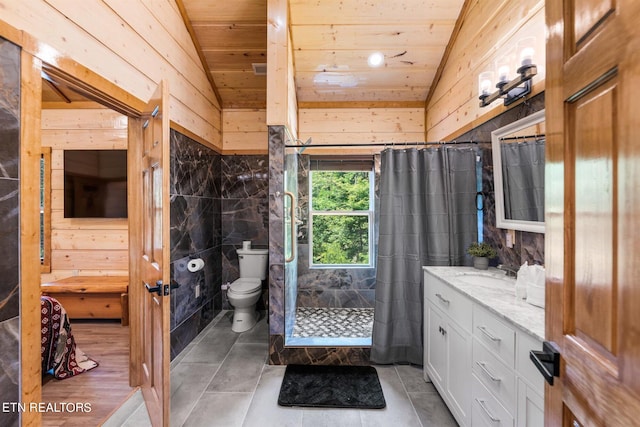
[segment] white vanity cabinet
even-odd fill
[[[485,290],[474,289],[484,294],[478,299],[474,298],[473,287],[456,286],[456,275],[450,276],[436,274],[445,267],[426,267],[424,274],[424,322],[424,377],[432,381],[459,424],[463,426],[492,426],[529,427],[542,426],[544,421],[544,380],[529,360],[529,350],[542,348],[542,341],[532,334],[520,328],[508,318],[500,316],[488,308],[490,303],[486,295],[499,295],[504,298],[502,289],[493,290],[484,285]],[[537,314],[544,325],[544,311],[522,305],[521,309],[532,318]],[[497,301],[497,305],[504,304],[505,300]],[[464,267],[449,267],[454,270]]]

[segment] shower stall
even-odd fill
[[[378,178],[375,156],[345,157],[332,157],[306,154],[304,146],[285,146],[284,167],[284,241],[285,267],[284,282],[285,346],[330,346],[365,347],[371,345],[376,274],[375,264],[377,225],[375,210],[377,203],[376,191]],[[356,180],[362,193],[356,198],[361,205],[345,219],[344,207],[338,206],[333,213],[314,198],[323,174],[338,173],[343,180],[346,173],[349,179]],[[346,221],[350,221],[347,226],[359,233],[356,239],[362,250],[362,255],[353,255],[354,261],[320,261],[318,243],[323,236],[320,230],[340,226]],[[341,189],[337,186],[328,190],[336,195]],[[316,241],[314,246],[314,225]]]

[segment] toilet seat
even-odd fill
[[[258,278],[240,278],[235,281],[229,286],[229,290],[236,294],[249,294],[257,291],[261,289],[261,280]]]

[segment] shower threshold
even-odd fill
[[[338,308],[316,307],[298,307],[292,333],[286,340],[286,345],[321,346],[354,346],[358,347],[371,346],[371,341],[374,308]]]

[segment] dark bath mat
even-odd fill
[[[288,365],[282,383],[278,400],[278,405],[285,406],[374,409],[383,409],[386,404],[377,372],[373,366],[334,366],[312,365]]]

